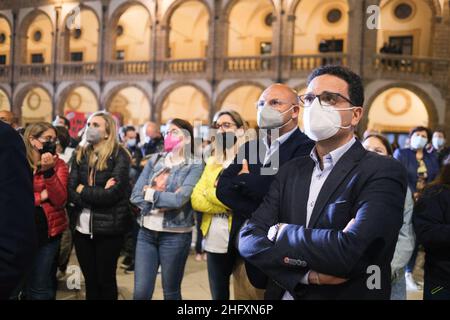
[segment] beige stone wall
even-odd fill
[[[250,95],[239,92],[226,100],[227,81],[233,81],[235,87],[245,86],[251,81],[267,84],[278,81],[288,82],[293,84],[304,83],[306,74],[289,72],[289,55],[317,53],[318,40],[325,37],[344,37],[349,66],[362,75],[368,85],[377,80],[389,80],[400,88],[423,87],[423,92],[419,96],[421,102],[425,104],[431,125],[444,125],[450,122],[450,72],[448,64],[429,63],[433,77],[403,74],[385,75],[374,71],[373,58],[386,38],[395,33],[413,33],[416,43],[414,55],[442,59],[450,58],[450,28],[449,1],[421,0],[407,0],[415,5],[416,13],[411,21],[404,23],[392,20],[392,8],[398,1],[381,1],[382,30],[369,30],[366,26],[367,16],[360,0],[331,0],[323,1],[301,0],[272,1],[226,0],[219,1],[205,0],[178,1],[170,0],[158,0],[158,11],[153,1],[138,0],[130,8],[125,0],[80,1],[88,10],[82,10],[82,19],[89,25],[83,29],[84,39],[77,41],[69,41],[70,51],[85,50],[85,62],[98,62],[103,65],[114,57],[116,48],[126,48],[126,60],[160,61],[167,58],[167,53],[171,47],[172,59],[207,58],[207,69],[201,76],[180,74],[161,77],[154,76],[152,71],[138,79],[132,76],[122,79],[108,78],[105,69],[93,78],[85,79],[81,78],[71,81],[80,85],[94,82],[99,90],[84,92],[82,96],[94,95],[95,106],[85,109],[108,108],[117,94],[116,89],[135,88],[134,94],[141,97],[143,102],[135,104],[144,110],[131,118],[163,120],[176,115],[207,122],[225,101],[238,105],[249,121],[254,121],[255,114],[248,107],[257,95],[254,89]],[[68,13],[74,5],[74,1],[59,1],[57,5],[51,0],[17,0],[0,2],[0,31],[16,24],[16,34],[24,34],[28,37],[14,39],[17,46],[14,56],[17,63],[28,60],[30,50],[42,50],[32,42],[26,31],[19,30],[26,16],[36,8],[42,9],[49,22],[44,19],[30,27],[45,28],[45,63],[53,63],[53,46],[48,44],[57,40],[58,63],[66,61],[64,25]],[[67,79],[54,78],[20,81],[9,74],[2,78],[1,87],[9,99],[13,100],[13,110],[20,112],[26,97],[21,89],[27,87],[33,87],[33,82],[51,88],[50,92],[62,92],[62,96],[50,97],[43,115],[48,118],[57,113],[56,101],[64,101],[70,97],[61,87],[67,85]],[[263,41],[272,42],[273,72],[246,74],[224,73],[222,58],[228,56],[244,56],[259,55],[259,44]],[[326,12],[335,6],[340,7],[345,15],[337,25],[331,25],[324,22]],[[131,37],[117,38],[113,36],[117,24],[123,24],[125,32]],[[264,26],[264,17],[272,11],[275,18],[271,27]],[[367,101],[371,103],[383,92],[370,90]],[[0,51],[11,55],[10,44],[0,44]],[[380,0],[367,0],[367,4],[380,4]],[[58,38],[52,30],[53,25],[58,27]],[[190,92],[183,93],[189,85],[193,88]],[[187,96],[180,102],[180,92]],[[181,103],[189,107],[175,107]],[[102,37],[105,41],[102,55]],[[101,15],[103,5],[105,16]]]

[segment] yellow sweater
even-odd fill
[[[215,188],[216,181],[223,168],[222,165],[215,162],[215,158],[213,156],[208,159],[201,177],[194,188],[191,198],[191,203],[194,210],[203,213],[201,228],[203,235],[206,236],[208,232],[214,214],[221,214],[229,211],[230,209],[220,202],[216,195],[216,186]],[[228,221],[228,226],[230,231],[231,227],[232,218],[229,214]]]

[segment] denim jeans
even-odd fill
[[[182,233],[160,232],[154,231],[141,227],[138,234],[136,247],[135,262],[135,275],[134,300],[146,300],[151,299],[153,294],[159,265],[161,265],[162,286],[165,300],[181,300],[181,285],[184,274],[185,265],[187,260],[192,239],[192,232]]]
[[[57,256],[61,239],[61,235],[51,239],[46,243],[40,247],[34,261],[34,263],[26,282],[25,297],[28,300],[54,300],[56,297],[56,282],[57,260]]]
[[[390,300],[406,300],[407,298],[406,283],[405,274],[404,270],[400,272],[399,271],[396,278],[392,281],[391,286],[391,295]]]

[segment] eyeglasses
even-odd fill
[[[173,129],[169,131],[167,131],[164,133],[162,133],[163,138],[164,137],[167,137],[169,135],[178,136],[180,135],[180,131],[177,129]]]
[[[57,138],[49,137],[39,137],[38,140],[42,143],[53,142],[51,143],[59,144],[59,140]]]
[[[342,102],[347,102],[351,104],[352,106],[356,105],[349,99],[342,95],[338,93],[328,92],[326,91],[319,95],[312,94],[312,93],[301,95],[299,97],[301,104],[302,107],[308,107],[312,105],[313,101],[317,98],[319,99],[319,102],[322,107],[333,107]]]
[[[271,107],[275,109],[277,109],[282,106],[285,105],[297,105],[297,104],[290,102],[278,99],[275,98],[268,101],[264,100],[260,100],[257,102],[256,103],[256,107],[259,108],[260,108],[267,104]]]
[[[226,129],[230,129],[238,125],[229,122],[225,122],[220,124],[219,123],[215,123],[210,127],[213,129],[218,129],[222,128],[226,130]]]

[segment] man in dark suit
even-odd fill
[[[0,300],[9,298],[12,293],[20,283],[33,260],[37,244],[34,211],[34,200],[32,176],[31,170],[27,162],[24,143],[18,133],[6,123],[0,120]]]
[[[261,270],[271,279],[266,290],[266,299],[389,299],[391,276],[390,266],[403,217],[403,208],[406,191],[406,173],[402,165],[396,161],[364,150],[360,142],[354,138],[354,129],[362,118],[364,100],[363,87],[360,77],[344,67],[326,65],[315,70],[309,77],[307,93],[299,98],[305,111],[303,117],[306,134],[317,143],[310,155],[295,159],[282,168],[272,184],[269,192],[246,226],[240,231],[239,250],[242,256]]]
[[[258,102],[258,125],[262,130],[261,138],[246,143],[240,150],[235,160],[222,174],[219,179],[216,192],[218,199],[233,211],[233,215],[229,245],[229,252],[235,250],[235,242],[239,230],[245,221],[250,218],[252,212],[256,210],[269,189],[270,185],[281,166],[292,159],[309,154],[314,145],[313,141],[306,137],[298,128],[298,120],[300,108],[297,93],[284,84],[274,84],[267,88],[262,94]],[[247,266],[247,273],[253,285],[258,288],[265,288],[266,282],[266,277],[251,266]]]

